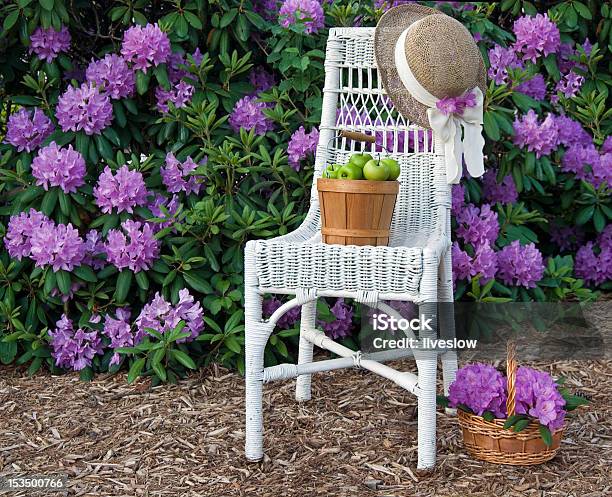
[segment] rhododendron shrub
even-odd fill
[[[214,361],[243,369],[243,246],[248,239],[282,235],[298,227],[307,210],[320,122],[326,37],[330,26],[373,26],[385,10],[404,1],[376,1],[364,4],[312,0],[157,3],[81,2],[46,2],[5,1],[0,8],[0,235],[0,361],[27,364],[32,373],[41,367],[78,370],[86,377],[97,371],[129,369],[129,380],[141,374],[172,382],[193,367]],[[480,179],[466,178],[452,190],[454,284],[457,299],[532,300],[591,298],[593,289],[609,289],[612,272],[609,222],[612,151],[608,65],[612,15],[605,1],[563,3],[537,13],[531,3],[517,0],[494,5],[458,2],[423,2],[459,19],[473,34],[485,58],[489,78],[484,117],[486,176]],[[351,300],[331,299],[320,306],[318,321],[329,337],[347,341],[356,333],[358,313]],[[282,319],[266,353],[267,364],[294,359],[299,308]],[[282,305],[283,300],[269,295],[264,301],[266,316]],[[381,132],[376,136],[378,145],[396,138]],[[356,108],[338,109],[360,121]],[[467,102],[442,102],[445,110]]]

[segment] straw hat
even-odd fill
[[[478,86],[484,94],[486,90],[486,72],[484,62],[472,35],[460,22],[435,9],[416,4],[408,4],[395,7],[387,11],[380,20],[375,31],[375,51],[379,73],[384,87],[398,111],[406,118],[422,127],[431,128],[427,115],[427,106],[416,100],[405,88],[398,73],[394,55],[396,44],[400,36],[407,28],[412,27],[405,40],[404,49],[406,59],[416,79],[433,95],[439,98],[459,96],[466,91]]]

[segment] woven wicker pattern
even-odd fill
[[[424,307],[438,301],[452,301],[452,282],[450,249],[450,188],[446,180],[443,149],[432,136],[400,116],[385,94],[378,75],[373,46],[374,28],[341,28],[330,30],[325,61],[325,82],[320,134],[315,163],[315,179],[319,177],[325,166],[332,163],[346,163],[353,152],[365,150],[375,154],[384,146],[401,164],[400,188],[391,225],[389,247],[327,245],[321,242],[319,197],[314,180],[310,208],[302,225],[292,233],[270,240],[248,241],[245,251],[246,453],[249,461],[263,458],[263,383],[297,377],[296,400],[310,400],[311,373],[353,366],[364,368],[393,381],[418,397],[418,469],[434,467],[436,446],[436,378],[438,354],[434,351],[415,354],[419,374],[397,371],[331,340],[316,328],[316,297],[329,296],[353,298],[371,307],[384,307],[383,299],[413,301]],[[289,309],[302,305],[298,364],[281,364],[264,369],[264,349],[277,321]],[[266,321],[262,320],[262,296],[266,293],[283,293],[295,296]],[[457,366],[456,353],[449,351],[441,356],[445,393],[454,379]],[[379,143],[366,143],[338,137],[341,130],[350,130],[376,136]],[[337,358],[312,363],[314,345],[333,352]],[[441,325],[454,330],[453,315],[440,316]]]
[[[517,433],[510,429],[503,429],[505,420],[498,420],[488,421],[479,416],[459,410],[459,421],[462,429],[465,448],[474,458],[498,464],[521,465],[531,465],[540,464],[550,460],[555,456],[559,449],[563,428],[553,433],[553,442],[550,447],[546,446],[540,435],[538,422],[532,422],[524,429]],[[512,341],[508,343],[507,358],[508,397],[507,404],[507,417],[514,415],[516,391],[515,384],[517,366],[515,345]]]

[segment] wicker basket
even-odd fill
[[[518,465],[530,465],[541,464],[550,460],[555,456],[559,449],[563,428],[556,431],[552,434],[552,446],[547,446],[542,439],[537,422],[532,422],[523,430],[517,433],[510,429],[503,429],[505,420],[497,419],[489,422],[482,417],[458,409],[459,422],[462,429],[464,445],[471,456],[477,459],[499,464]],[[515,384],[517,364],[515,358],[515,344],[511,341],[508,345],[507,369],[508,393],[507,408],[508,418],[515,413]]]
[[[389,242],[389,234],[394,209],[400,185],[398,181],[377,181],[329,179],[319,178],[317,184],[321,214],[321,229],[322,241],[329,244],[369,246],[387,246]],[[342,137],[357,141],[375,143],[375,137],[358,132],[342,130],[337,138]]]

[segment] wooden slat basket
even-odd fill
[[[317,184],[322,220],[321,234],[323,242],[329,244],[386,246],[389,242],[389,233],[394,209],[399,189],[399,182],[393,181],[345,180],[318,178]]]
[[[539,430],[539,424],[533,421],[524,429],[517,433],[510,429],[502,428],[506,420],[498,419],[489,422],[482,417],[457,409],[459,422],[462,429],[464,445],[471,456],[477,459],[499,464],[515,465],[520,466],[541,464],[554,458],[558,451],[563,432],[563,427],[552,434],[552,446],[547,446],[542,439]],[[515,384],[517,364],[515,357],[515,344],[511,341],[508,345],[507,372],[508,384],[507,417],[514,415],[515,411]]]

